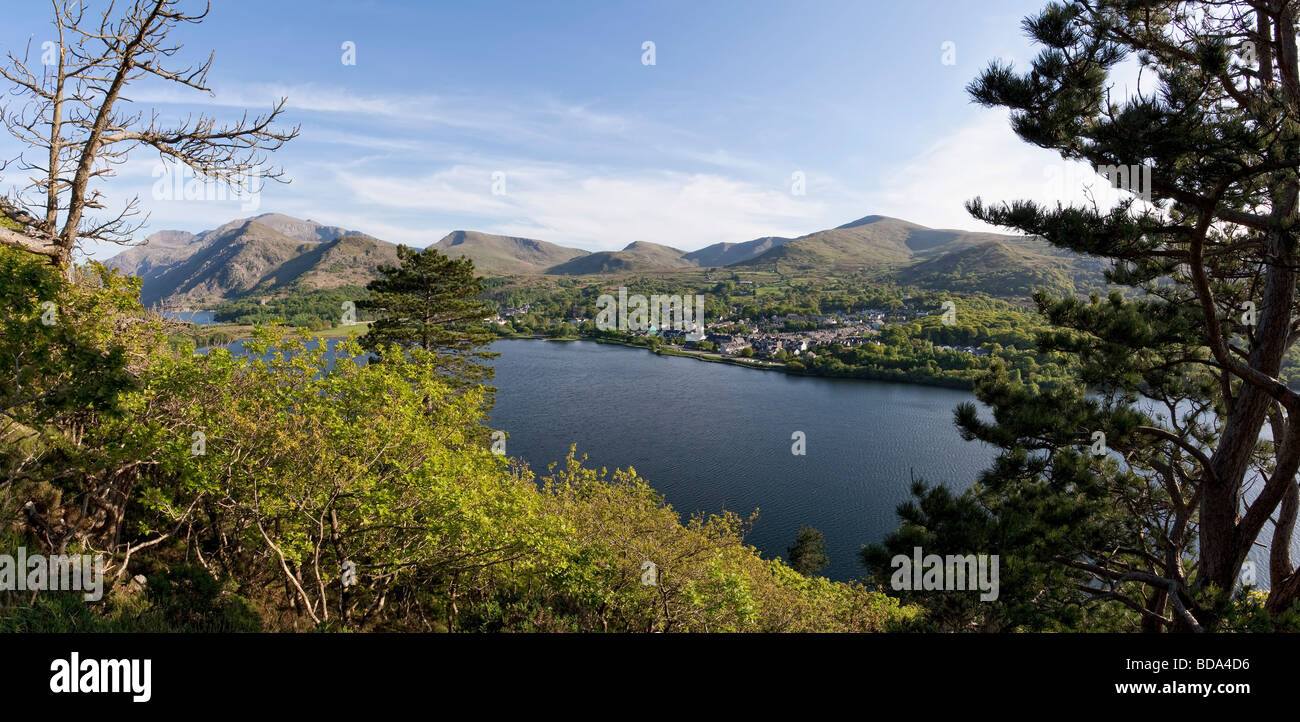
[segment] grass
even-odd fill
[[[359,336],[365,333],[370,323],[369,321],[363,321],[347,326],[338,326],[330,329],[326,329],[312,332],[313,335],[326,338],[346,338],[355,336]]]

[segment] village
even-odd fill
[[[867,309],[863,311],[812,315],[793,313],[763,316],[756,319],[725,316],[704,324],[702,332],[693,320],[681,328],[672,328],[670,323],[642,328],[626,328],[622,332],[641,339],[659,336],[670,347],[688,351],[701,351],[725,356],[783,361],[794,358],[809,359],[817,357],[814,349],[836,345],[846,348],[863,345],[884,346],[879,338],[881,329],[888,325],[906,323],[925,315],[923,311],[908,309],[895,310]],[[514,319],[536,311],[532,304],[525,303],[518,306],[504,307],[496,315],[484,320],[503,327]],[[936,349],[987,357],[988,351],[981,347],[936,345]],[[589,319],[575,316],[564,320],[564,324],[581,330]],[[803,328],[791,331],[791,326]]]
[[[706,324],[705,340],[713,344],[719,353],[731,356],[750,356],[762,358],[794,357],[815,358],[814,348],[836,345],[846,348],[865,344],[879,346],[884,345],[878,338],[881,328],[890,323],[902,323],[913,319],[922,314],[910,311],[888,313],[878,309],[869,309],[859,314],[835,314],[815,316],[792,314],[762,318],[756,324],[745,318],[734,322],[723,320],[714,324]],[[984,349],[971,346],[938,346],[939,350],[957,351],[978,355],[988,355]],[[798,331],[779,331],[791,324],[815,324],[815,328]]]

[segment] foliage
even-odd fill
[[[94,264],[78,271],[78,283],[67,283],[56,268],[26,252],[0,247],[0,447],[0,530],[23,516],[46,544],[56,547],[79,540],[89,527],[111,536],[117,531],[124,502],[123,489],[130,487],[136,466],[121,470],[135,452],[123,440],[101,432],[124,414],[123,397],[141,387],[140,376],[163,339],[157,324],[145,319],[137,304],[138,282]]]
[[[368,296],[364,288],[356,286],[343,286],[334,288],[295,291],[283,296],[266,299],[246,298],[224,302],[212,308],[215,322],[250,325],[280,322],[293,326],[319,330],[337,327],[342,322],[348,303],[358,304],[355,321],[372,320],[358,305]]]
[[[595,471],[573,457],[539,482],[527,468],[491,452],[485,419],[491,397],[488,388],[448,377],[440,355],[417,346],[381,348],[384,363],[372,363],[360,345],[344,339],[333,346],[276,325],[260,328],[240,356],[218,348],[203,354],[174,349],[134,300],[136,287],[99,267],[69,287],[49,265],[24,266],[17,257],[6,293],[14,310],[2,341],[16,354],[44,336],[37,381],[71,384],[77,364],[118,357],[124,382],[91,395],[48,395],[13,406],[42,433],[22,444],[3,443],[4,458],[22,460],[25,477],[7,474],[0,509],[5,515],[4,545],[106,554],[109,594],[92,606],[61,592],[0,599],[0,628],[17,631],[423,630],[428,631],[868,631],[900,628],[918,621],[917,611],[861,586],[804,577],[778,560],[766,560],[742,540],[746,525],[732,514],[682,520],[633,470]],[[42,293],[80,322],[71,328],[29,327]],[[111,491],[125,500],[77,521],[75,510]],[[642,584],[643,561],[657,564],[655,584]],[[80,473],[50,476],[75,462]],[[39,510],[35,516],[17,513],[30,502]],[[148,578],[142,589],[129,580],[139,573]],[[356,572],[356,585],[343,583],[348,569]]]
[[[968,88],[977,103],[1007,108],[1022,140],[1104,168],[1148,166],[1152,178],[1142,189],[1130,172],[1128,194],[1112,207],[970,202],[967,209],[986,222],[1041,237],[1058,248],[1091,255],[1109,266],[1108,281],[1130,288],[1084,299],[1039,293],[1035,300],[1047,327],[1037,334],[1039,352],[1069,359],[1054,379],[1022,375],[999,360],[984,373],[975,390],[992,415],[963,405],[956,418],[964,437],[994,445],[1002,454],[970,493],[953,500],[923,495],[921,508],[904,508],[905,525],[886,547],[918,533],[934,544],[970,544],[1011,557],[1018,578],[1000,611],[1011,624],[1036,628],[1080,625],[1084,606],[1124,629],[1151,631],[1211,631],[1260,621],[1237,578],[1256,543],[1270,547],[1270,587],[1264,607],[1274,627],[1285,627],[1300,599],[1300,574],[1290,556],[1300,496],[1295,477],[1300,464],[1300,395],[1287,387],[1281,368],[1296,339],[1298,168],[1295,109],[1300,99],[1295,63],[1272,60],[1295,57],[1296,22],[1287,3],[1077,2],[1051,4],[1023,25],[1042,49],[1027,74],[995,62]],[[1135,54],[1156,78],[1156,92],[1117,100],[1110,96],[1109,71]],[[1232,56],[1248,43],[1252,60]]]
[[[379,271],[383,277],[368,284],[369,297],[358,304],[359,309],[373,315],[375,320],[360,341],[364,349],[381,354],[387,347],[418,348],[438,353],[445,367],[453,374],[472,380],[491,378],[491,368],[476,362],[496,355],[479,349],[492,341],[493,336],[483,323],[491,311],[484,302],[476,298],[483,290],[482,280],[475,277],[473,263],[467,258],[451,259],[431,247],[420,252],[400,245],[398,249],[399,266],[380,266]]]
[[[826,553],[826,544],[824,536],[819,530],[808,526],[801,526],[797,533],[795,542],[787,551],[791,568],[802,574],[811,576],[825,567],[830,563]]]

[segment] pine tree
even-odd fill
[[[1021,139],[1114,176],[1125,167],[1133,193],[1112,208],[971,200],[966,207],[977,218],[1110,262],[1113,290],[1107,298],[1035,297],[1041,313],[1060,330],[1041,334],[1039,348],[1060,353],[1073,378],[1055,384],[1015,379],[998,365],[978,385],[977,396],[994,411],[989,423],[969,404],[957,410],[963,436],[991,443],[1003,451],[970,498],[993,514],[988,537],[999,544],[1020,587],[1004,591],[1009,615],[1034,598],[1053,599],[1062,615],[1097,614],[1098,603],[1146,631],[1207,631],[1231,627],[1232,594],[1254,545],[1269,545],[1268,569],[1255,570],[1259,580],[1272,580],[1265,608],[1277,619],[1300,598],[1300,573],[1290,555],[1300,497],[1300,394],[1287,384],[1286,361],[1300,331],[1297,304],[1300,93],[1295,6],[1287,0],[1214,3],[1094,0],[1051,4],[1022,26],[1041,49],[1027,74],[995,61],[968,88],[977,103],[1010,109],[1012,126]],[[1121,98],[1107,80],[1113,68],[1130,57],[1142,64],[1142,90]],[[1143,166],[1151,169],[1148,188],[1132,187]]]
[[[403,246],[398,246],[399,266],[379,266],[381,277],[368,284],[369,298],[356,305],[376,318],[359,341],[366,350],[382,355],[385,348],[391,344],[404,348],[417,347],[437,354],[444,360],[448,374],[470,381],[492,378],[492,368],[478,362],[499,355],[481,350],[496,338],[483,321],[492,313],[488,303],[476,297],[483,292],[482,279],[475,276],[473,262],[467,258],[452,259],[431,248],[419,251]]]
[[[802,574],[811,576],[828,565],[829,561],[826,551],[826,543],[823,533],[815,528],[808,526],[801,526],[797,534],[795,544],[787,549],[790,567]]]

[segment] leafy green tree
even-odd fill
[[[237,357],[220,348],[204,356],[175,359],[158,373],[155,392],[181,402],[169,412],[207,436],[203,454],[193,454],[189,435],[172,435],[166,475],[143,490],[150,526],[163,529],[198,524],[203,536],[195,542],[215,573],[237,579],[246,587],[275,590],[267,600],[292,612],[296,624],[388,628],[409,615],[429,617],[454,630],[457,602],[464,589],[488,582],[494,566],[512,560],[520,572],[549,558],[541,544],[558,534],[559,519],[544,517],[542,500],[532,485],[502,473],[505,462],[481,442],[480,425],[487,406],[487,390],[479,385],[453,390],[434,353],[416,347],[403,354],[388,348],[384,356],[401,362],[363,364],[361,347],[349,341],[338,344],[332,366],[322,344],[309,344],[306,334],[284,340],[277,329],[263,327],[247,346],[253,357]],[[356,566],[359,584],[345,585],[342,570],[347,561]]]
[[[1001,455],[964,502],[987,509],[989,529],[965,536],[984,539],[1022,572],[1021,600],[1043,591],[1074,611],[1101,606],[1120,626],[1148,631],[1198,631],[1224,628],[1247,554],[1258,544],[1269,546],[1267,611],[1280,616],[1300,597],[1300,575],[1291,556],[1300,501],[1300,396],[1280,378],[1283,359],[1299,335],[1296,282],[1300,279],[1300,93],[1295,6],[1283,0],[1211,3],[1081,1],[1050,4],[1023,26],[1042,49],[1025,73],[995,61],[968,89],[977,103],[1010,109],[1013,129],[1025,141],[1093,165],[1119,184],[1124,167],[1131,192],[1114,207],[968,202],[975,217],[1111,263],[1108,280],[1131,290],[1083,299],[1036,294],[1039,311],[1056,329],[1039,334],[1039,348],[1066,361],[1070,375],[1042,383],[996,362],[977,386],[977,397],[992,409],[988,416],[965,404],[956,415],[962,434],[1000,447]],[[1137,58],[1152,83],[1124,98],[1107,82],[1110,71],[1127,58]],[[931,524],[971,523],[971,513],[941,513]]]
[[[140,387],[139,373],[162,340],[158,326],[129,312],[137,310],[138,279],[129,279],[98,264],[72,270],[76,284],[65,281],[60,271],[30,252],[0,247],[0,528],[18,520],[33,531],[34,541],[50,549],[62,549],[67,545],[102,544],[117,536],[128,500],[120,489],[129,488],[141,467],[128,442],[102,433],[106,421],[126,415],[125,400]]]
[[[492,378],[492,368],[478,362],[498,355],[480,350],[496,338],[484,321],[492,312],[487,302],[477,298],[483,291],[483,279],[475,277],[473,262],[467,258],[452,259],[431,248],[419,251],[403,246],[398,247],[399,266],[380,266],[381,277],[368,284],[369,297],[356,305],[375,318],[360,341],[363,348],[382,356],[384,348],[392,344],[405,349],[420,348],[437,354],[445,370],[468,381]]]
[[[735,514],[697,515],[685,521],[633,469],[597,470],[585,467],[573,451],[542,480],[540,487],[566,525],[562,562],[534,567],[511,582],[531,592],[512,607],[511,615],[544,628],[604,631],[773,632],[840,631],[881,631],[915,623],[919,610],[861,586],[801,575],[779,560],[762,559],[742,538],[748,524]]]
[[[810,526],[801,526],[797,533],[794,545],[788,548],[787,553],[791,568],[802,574],[810,576],[824,568],[830,563],[826,553],[826,545],[825,538],[822,532]]]

